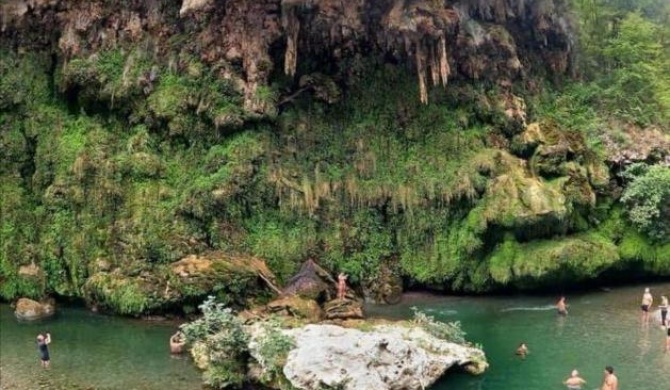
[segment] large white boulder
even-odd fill
[[[453,365],[463,366],[470,372],[479,373],[484,371],[488,365],[483,352],[478,349],[448,342],[434,337],[420,327],[400,325],[382,325],[373,327],[370,331],[364,331],[332,325],[318,324],[284,331],[294,339],[296,347],[289,352],[283,373],[295,388],[303,390],[316,390],[325,387],[352,390],[368,389],[383,390],[422,390],[433,384]]]

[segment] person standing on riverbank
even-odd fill
[[[612,366],[607,366],[605,369],[603,382],[600,390],[618,390],[618,379],[614,373],[614,370]]]
[[[665,326],[666,325],[669,302],[668,304],[668,298],[664,295],[662,296],[661,297],[661,302],[659,306],[659,308],[661,312],[661,326]]]
[[[571,376],[563,382],[567,387],[570,390],[581,390],[582,385],[584,385],[587,383],[584,379],[580,377],[578,372],[576,369],[571,372]]]
[[[650,292],[650,288],[645,288],[641,303],[642,317],[641,317],[643,322],[648,323],[649,321],[649,312],[651,309],[653,302],[653,297]]]
[[[38,350],[40,354],[40,358],[42,367],[47,368],[50,366],[50,358],[48,346],[51,342],[51,338],[50,333],[46,332],[46,337],[40,333],[37,337],[37,344]]]
[[[564,316],[568,314],[567,310],[567,306],[565,300],[566,298],[563,296],[562,295],[556,305],[558,314]]]

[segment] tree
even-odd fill
[[[628,217],[641,231],[646,233],[651,237],[660,241],[670,240],[670,167],[658,165],[648,166],[644,164],[634,164],[626,170],[624,176],[632,180],[625,190],[621,199],[628,207]]]

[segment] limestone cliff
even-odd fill
[[[263,282],[254,271],[263,260],[280,281],[287,280],[305,260],[314,259],[327,270],[349,272],[351,284],[373,299],[394,302],[405,286],[418,284],[444,290],[473,291],[572,285],[620,270],[667,275],[670,265],[661,260],[668,246],[629,226],[620,196],[627,183],[621,167],[635,161],[668,162],[668,135],[661,123],[646,127],[625,121],[621,132],[607,111],[596,113],[594,93],[583,88],[571,95],[558,93],[563,85],[580,85],[579,51],[573,10],[568,0],[255,0],[122,0],[4,0],[0,5],[0,173],[3,250],[0,254],[0,297],[54,295],[86,298],[91,304],[129,314],[170,309],[193,310],[195,303],[211,291],[231,303],[244,304],[247,296],[262,299]],[[170,270],[179,260],[214,254],[213,264],[242,264],[186,278]],[[598,113],[608,120],[588,122]]]
[[[356,61],[371,55],[379,56],[392,63],[406,63],[417,75],[421,100],[427,102],[429,85],[447,86],[449,78],[486,79],[505,88],[529,74],[531,67],[541,65],[548,72],[559,75],[571,70],[573,52],[572,31],[564,0],[527,1],[523,0],[433,1],[401,0],[370,1],[290,0],[213,0],[183,1],[181,8],[175,2],[157,1],[124,1],[8,0],[2,6],[2,46],[23,50],[44,50],[54,53],[60,65],[65,66],[75,58],[89,58],[100,51],[140,45],[154,57],[173,61],[175,67],[184,56],[194,56],[216,71],[217,77],[230,79],[244,98],[244,108],[249,113],[265,113],[273,109],[258,99],[258,86],[266,85],[273,70],[280,67],[289,76],[297,78],[310,73],[327,69],[337,70],[343,81],[356,82]]]

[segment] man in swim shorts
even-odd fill
[[[650,288],[645,288],[645,291],[643,295],[641,304],[642,316],[642,321],[644,322],[648,322],[649,320],[649,312],[652,306],[653,302],[653,297],[650,292]]]
[[[50,333],[46,333],[46,337],[40,333],[37,337],[37,345],[40,356],[41,364],[43,368],[48,368],[50,364],[50,357],[48,348],[48,344],[50,344],[51,340]]]
[[[613,367],[607,366],[605,369],[603,382],[600,390],[618,390],[618,378],[615,376]]]
[[[567,387],[570,390],[581,390],[582,385],[586,385],[586,381],[582,378],[579,375],[578,371],[576,369],[571,372],[571,376],[563,382]]]

